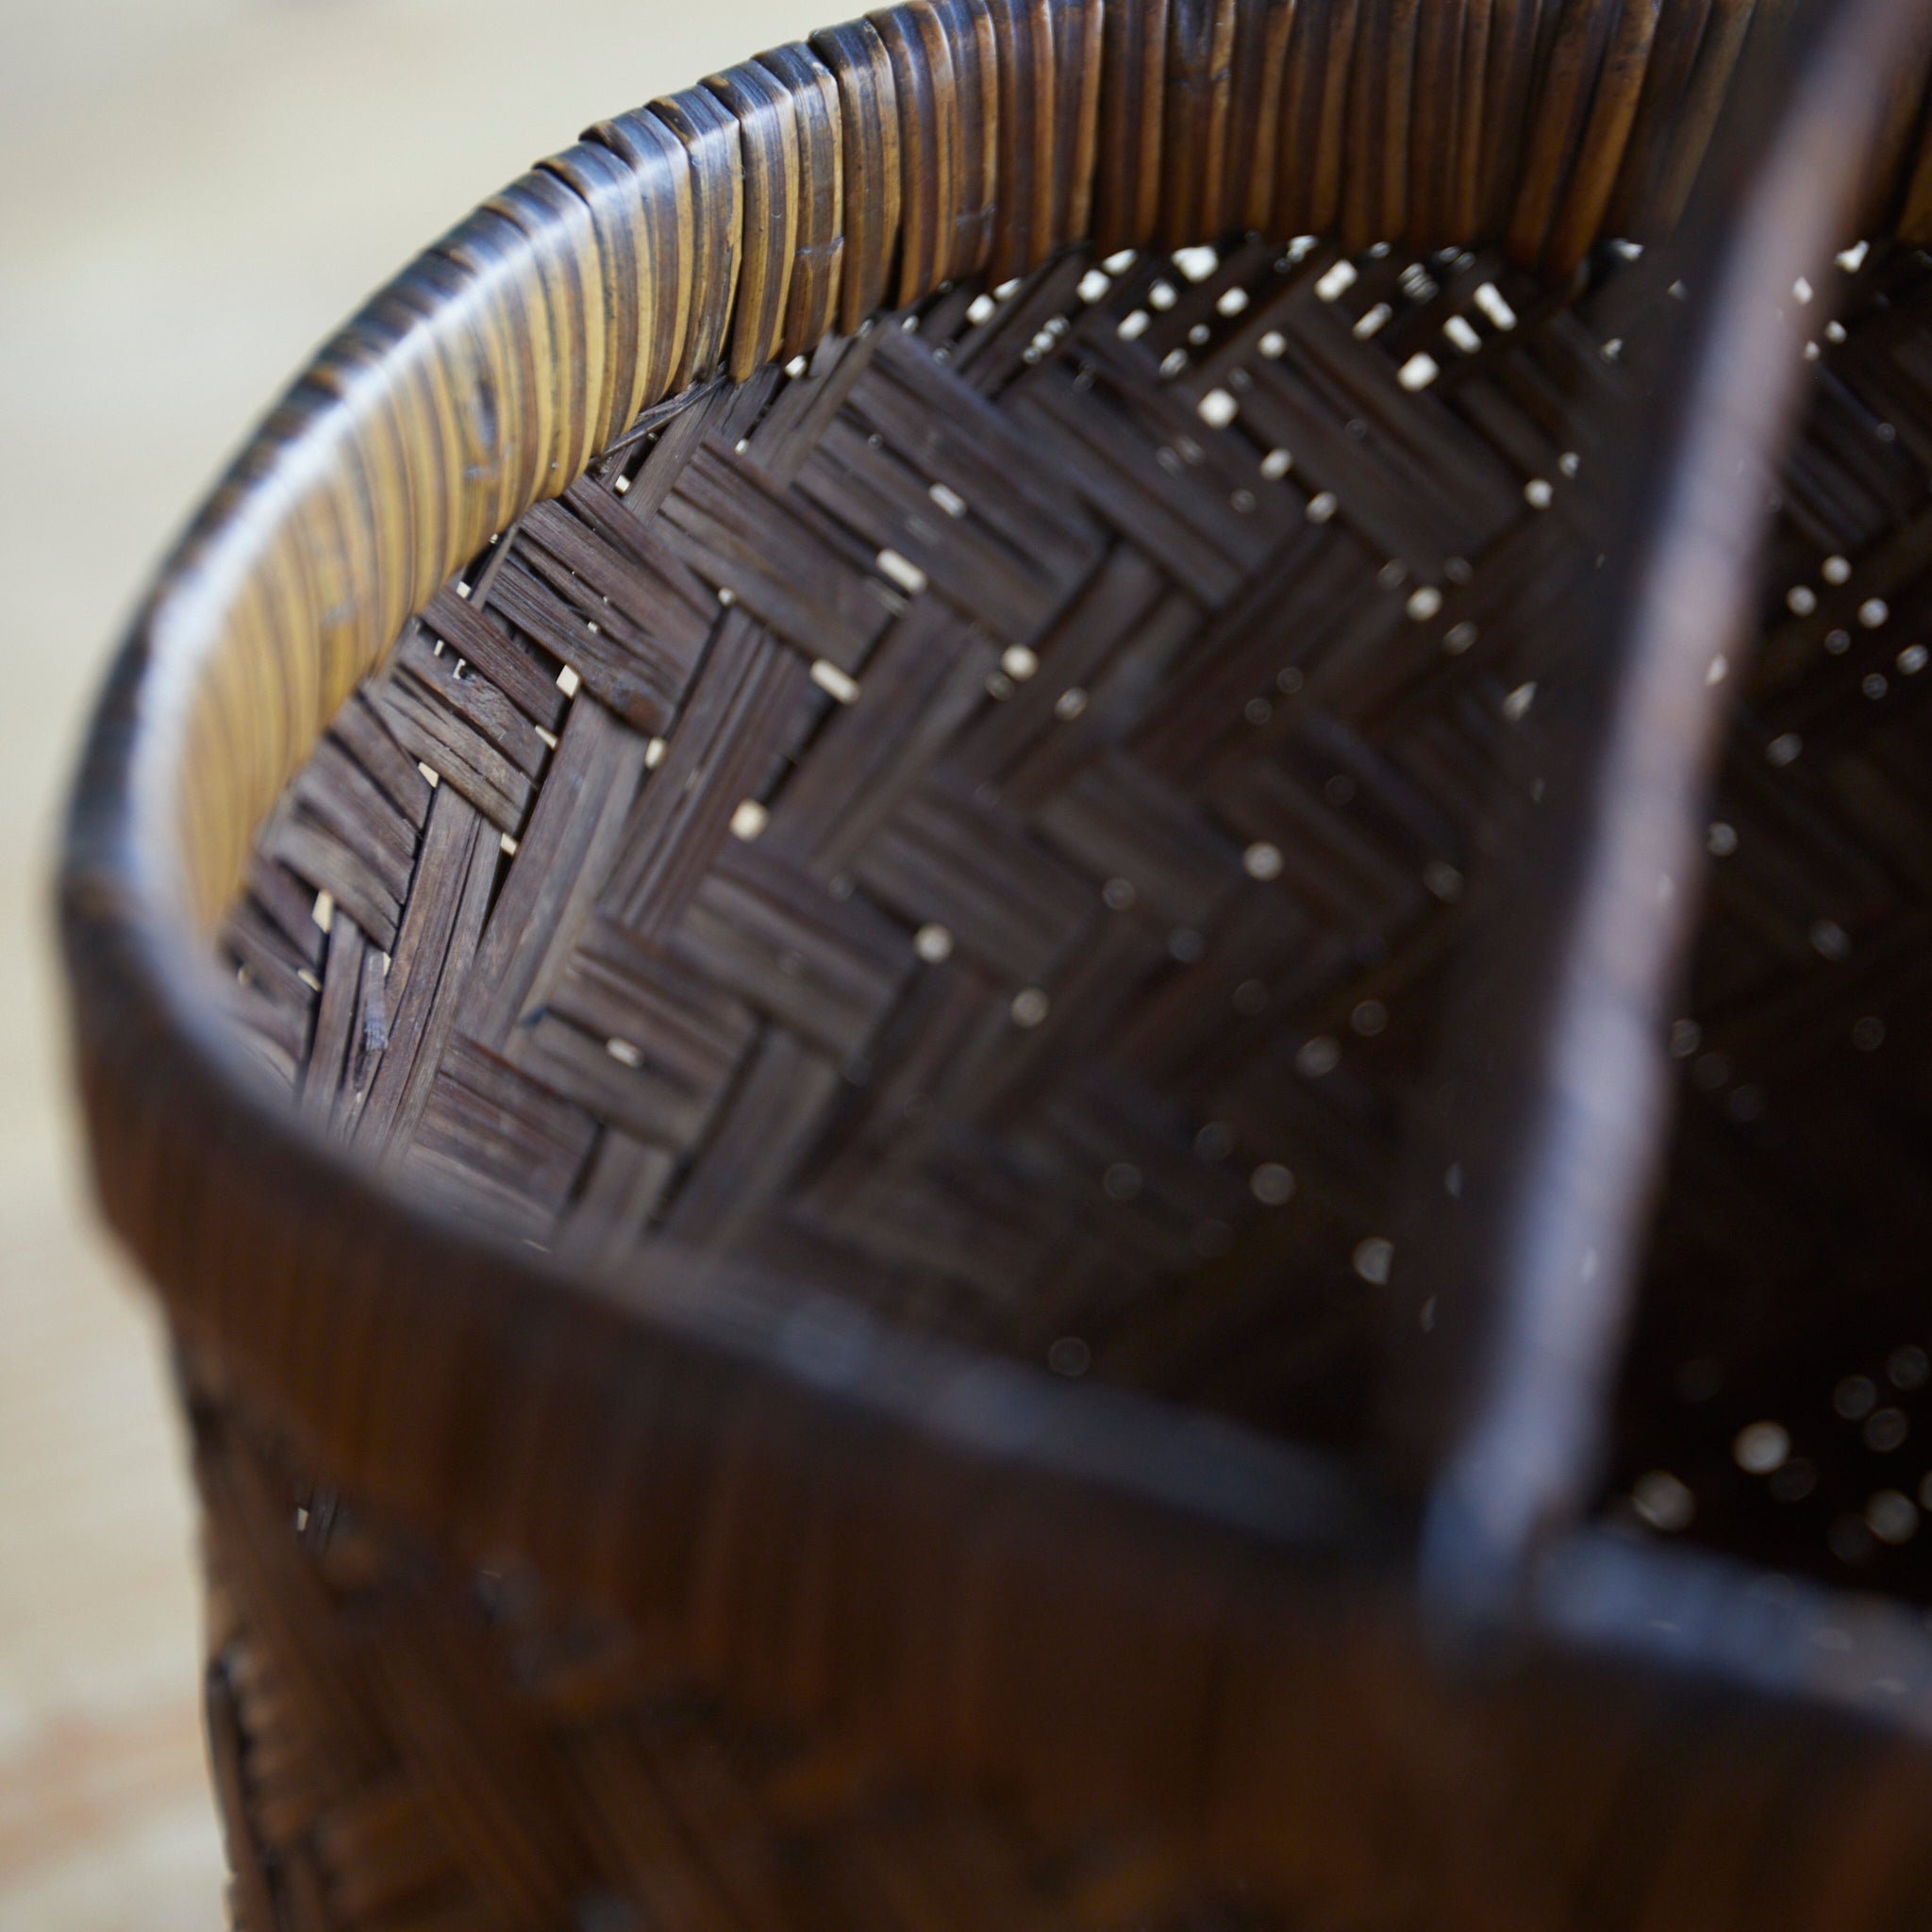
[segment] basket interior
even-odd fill
[[[1155,1390],[1300,1440],[1353,1447],[1369,1426],[1376,1283],[1387,1276],[1412,1095],[1428,1068],[1507,774],[1539,726],[1537,668],[1599,552],[1573,504],[1627,393],[1621,355],[1663,294],[1639,250],[1612,245],[1557,291],[1491,257],[1249,242],[1172,255],[1066,256],[1002,288],[961,285],[741,385],[713,381],[654,409],[558,501],[530,511],[441,592],[343,710],[267,824],[223,937],[238,1025],[302,1113],[409,1191],[580,1265],[614,1265],[653,1239],[727,1252],[789,1294],[846,1294],[903,1322],[1050,1367]],[[1924,932],[1932,885],[1921,676],[1931,444],[1924,258],[1900,248],[1848,257],[1807,430],[1788,462],[1767,596],[1767,646],[1740,699],[1712,839],[1714,890],[1680,1050],[1685,1097],[1605,1506],[1637,1526],[1920,1591],[1912,1403],[1928,1374],[1912,1264],[1931,1211]]]
[[[1709,835],[1710,895],[1685,1010],[1670,1044],[1682,1065],[1677,1127],[1617,1425],[1617,1507],[1669,1532],[1686,1532],[1778,1570],[1807,1571],[1932,1601],[1932,1539],[1920,1536],[1920,1508],[1932,1506],[1932,1322],[1923,1282],[1932,1215],[1932,953],[1926,946],[1932,845],[1927,710],[1932,421],[1928,421],[1928,258],[1922,250],[1857,248],[1840,258],[1844,282],[1819,321],[1818,365],[1807,424],[1784,466],[1766,577],[1760,654],[1735,711]]]

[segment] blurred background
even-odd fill
[[[48,922],[50,855],[85,713],[145,578],[244,433],[323,336],[412,253],[538,156],[566,144],[582,125],[821,24],[822,7],[800,0],[0,0],[0,1932],[206,1932],[224,1924],[222,1855],[201,1755],[195,1531],[160,1334],[122,1259],[94,1226],[65,1083],[63,1025]]]

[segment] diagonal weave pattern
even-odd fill
[[[1512,667],[1582,549],[1555,501],[1580,459],[1538,410],[1540,392],[1618,391],[1605,329],[1491,258],[1362,258],[1255,243],[1135,258],[1068,256],[993,295],[966,285],[741,386],[712,385],[658,412],[559,502],[537,508],[435,601],[341,715],[268,828],[226,938],[261,1052],[330,1131],[504,1231],[576,1257],[619,1257],[652,1229],[997,1347],[1216,1402],[1303,1435],[1353,1430],[1377,1241],[1385,1239],[1404,1086],[1429,1059],[1432,1002],[1521,704]]]
[[[991,1346],[1208,1402],[1301,1437],[1345,1438],[1360,1426],[1372,1314],[1357,1279],[1387,1235],[1405,1100],[1432,1051],[1430,1024],[1545,619],[1572,595],[1590,546],[1563,506],[1591,414],[1538,402],[1592,385],[1612,407],[1641,270],[1563,303],[1496,260],[1246,245],[1099,264],[1075,253],[993,294],[967,285],[739,387],[717,381],[651,413],[593,475],[531,513],[437,599],[341,715],[276,814],[225,934],[250,1037],[313,1119],[508,1234],[608,1261],[657,1230]],[[1618,1482],[1664,1467],[1691,1490],[1717,1541],[1773,1560],[1932,1589],[1894,1494],[1916,1503],[1914,1249],[1932,1181],[1895,1125],[1914,1109],[1926,878],[1921,781],[1925,275],[1915,253],[1894,250],[1850,275],[1807,435],[1789,462],[1766,657],[1740,715],[1713,840],[1717,897],[1681,1051],[1687,1099],[1643,1335],[1626,1387]],[[1766,1484],[1736,1467],[1732,1438],[1766,1419],[1805,1440]]]

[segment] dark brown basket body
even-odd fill
[[[1536,1394],[1460,1303],[1450,1265],[1408,1265],[1466,1180],[1457,1122],[1515,1062],[1457,1055],[1473,951],[1523,897],[1537,813],[1634,683],[1648,617],[1602,587],[1641,568],[1643,424],[1699,350],[1663,352],[1687,266],[1676,234],[1740,75],[1798,9],[1727,1],[915,0],[607,124],[485,206],[344,332],[270,422],[169,573],[103,713],[67,870],[68,946],[102,1190],[176,1322],[208,1524],[211,1749],[249,1932],[1020,1927],[1907,1927],[1932,1909],[1932,1674],[1911,1435],[1930,1342],[1913,1271],[1932,1197],[1924,646],[1932,441],[1924,44],[1881,23],[1857,45],[1908,63],[1814,218],[1872,238],[1817,288],[1819,375],[1778,475],[1761,609],[1713,605],[1711,746],[1670,745],[1715,869],[1693,974],[1653,1042],[1682,1063],[1675,1145],[1654,1224],[1634,1180],[1602,1274],[1643,1285],[1549,1404],[1594,1409],[1522,1554],[1450,1616],[1455,1446]],[[1559,1039],[1539,997],[1505,1033]]]

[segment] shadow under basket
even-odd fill
[[[62,904],[80,1067],[103,1200],[175,1323],[208,1527],[210,1744],[245,1932],[1091,1932],[1923,1926],[1932,1906],[1932,260],[1925,42],[1879,4],[914,0],[594,127],[429,251],[327,348],[258,435],[167,569],[103,705],[71,825]],[[1840,130],[1836,163],[1795,166],[1811,115]],[[1668,659],[1668,733],[1635,726]],[[1676,855],[1633,886],[1608,853]]]

